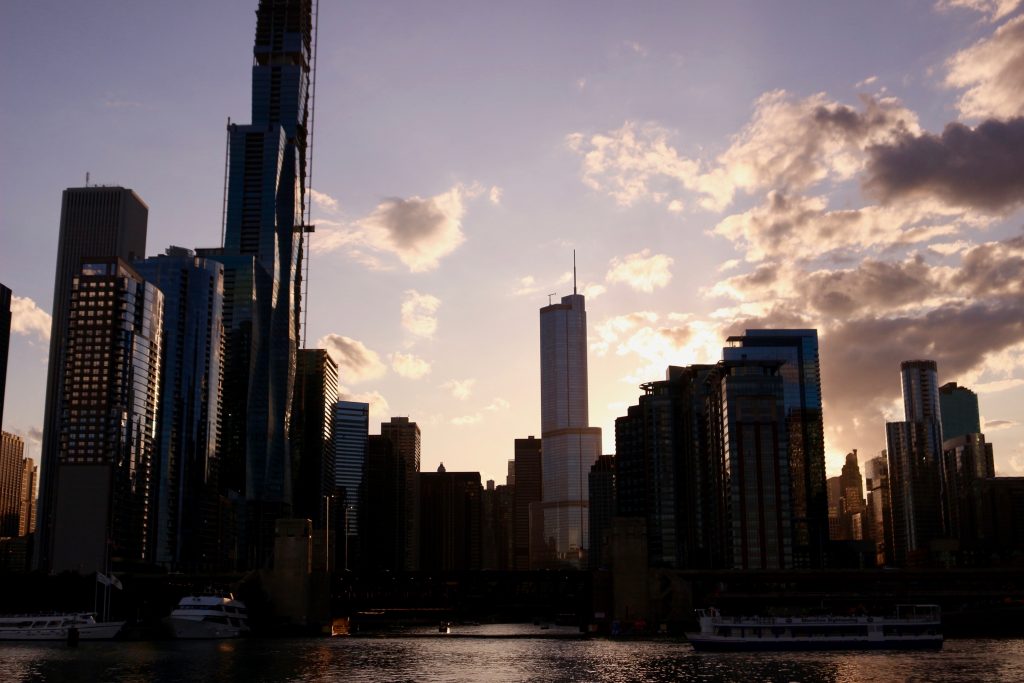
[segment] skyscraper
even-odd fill
[[[339,499],[337,503],[346,538],[343,543],[339,542],[340,551],[344,553],[338,567],[358,568],[358,544],[361,491],[368,450],[369,404],[361,402],[339,401],[333,407],[333,439],[335,486]]]
[[[22,482],[24,451],[24,442],[19,436],[6,432],[0,432],[0,537],[12,537],[20,535],[19,531],[22,493]]]
[[[616,507],[615,455],[601,455],[592,467],[588,476],[589,496],[589,529],[590,535],[589,560],[589,568],[596,569],[609,566],[608,542]]]
[[[150,530],[152,466],[160,381],[163,294],[154,285],[146,283],[127,263],[115,257],[83,263],[78,277],[72,281],[62,386],[59,457],[56,475],[56,511],[52,541],[52,571],[102,572],[116,565],[153,562]]]
[[[253,566],[268,566],[272,554],[275,519],[291,514],[293,486],[288,445],[290,413],[293,403],[296,355],[299,344],[300,275],[307,178],[308,108],[313,36],[311,0],[259,0],[252,72],[252,124],[229,127],[229,172],[224,257],[253,256],[253,273],[239,272],[239,286],[251,287],[254,295],[249,311],[234,294],[233,326],[245,325],[251,330],[246,425],[245,495],[248,503],[247,533],[248,561]]]
[[[588,407],[587,342],[585,301],[583,296],[575,293],[540,309],[540,333],[542,444],[542,501],[543,537],[548,549],[547,562],[585,568],[588,543],[588,475],[601,450],[601,429],[589,426]]]
[[[434,572],[476,570],[481,569],[482,553],[482,490],[479,472],[447,472],[442,463],[436,472],[418,473],[421,511],[418,517],[420,521],[421,555],[419,566],[422,570]]]
[[[883,451],[880,455],[871,459],[866,463],[867,483],[867,506],[868,522],[865,535],[876,544],[876,563],[879,567],[892,564],[893,540],[892,517],[890,502],[890,487],[888,469],[887,451]]]
[[[979,405],[977,394],[966,387],[958,386],[956,382],[949,382],[939,387],[939,401],[943,438],[947,440],[969,434],[976,434],[981,432]]]
[[[3,425],[4,404],[9,350],[10,335],[12,318],[11,309],[12,291],[0,283],[0,426]]]
[[[406,558],[405,544],[406,538],[405,509],[407,483],[404,462],[397,454],[390,439],[381,435],[369,435],[367,443],[367,456],[360,496],[359,521],[360,567],[364,570],[381,570],[400,571],[404,569]]]
[[[729,347],[724,350],[723,357],[726,361],[746,359],[785,361],[780,370],[784,388],[783,394],[787,436],[789,479],[792,485],[791,516],[794,567],[803,568],[817,568],[825,565],[825,550],[828,537],[828,506],[826,484],[821,385],[817,331],[813,329],[759,329],[746,331],[744,335],[728,337]]]
[[[197,256],[190,250],[171,246],[164,254],[135,262],[135,269],[146,281],[159,288],[164,295],[164,318],[161,358],[162,379],[153,465],[153,561],[171,569],[195,571],[218,568],[221,563],[217,518],[219,513],[218,486],[223,370],[223,264]]]
[[[418,425],[407,417],[392,417],[390,421],[381,424],[381,436],[391,442],[395,455],[402,463],[401,467],[404,475],[402,518],[405,529],[403,543],[404,562],[403,567],[407,572],[419,569],[420,549],[419,537],[420,533],[419,513],[420,514],[419,481],[421,446],[421,433]]]
[[[942,436],[936,363],[928,359],[901,362],[901,376],[906,421],[886,423],[887,448],[893,521],[893,561],[898,565],[919,563],[927,558],[931,543],[944,534],[942,458]]]
[[[61,445],[60,438],[64,391],[63,385],[72,281],[78,275],[84,258],[101,257],[115,257],[130,262],[145,255],[148,207],[133,190],[120,187],[67,188],[63,193],[55,275],[43,433],[42,439],[38,527],[38,536],[34,561],[42,569],[49,570],[57,487],[56,477]]]
[[[514,458],[515,488],[513,498],[513,552],[512,565],[515,570],[524,571],[533,568],[543,540],[538,507],[536,523],[531,514],[531,506],[539,506],[542,499],[542,440],[530,435],[527,439],[514,439]]]
[[[293,492],[293,513],[295,517],[311,519],[314,529],[324,529],[328,511],[328,499],[334,495],[335,477],[335,463],[333,431],[334,407],[338,399],[338,366],[325,349],[303,349],[298,352],[295,390],[291,427],[291,445]]]
[[[34,533],[36,525],[36,509],[37,499],[36,495],[38,476],[38,467],[30,457],[24,457],[22,461],[22,469],[18,536],[24,536]]]

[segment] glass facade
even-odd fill
[[[977,394],[966,387],[959,386],[954,381],[943,385],[939,389],[939,398],[942,432],[945,440],[969,434],[981,433],[980,414]]]
[[[340,504],[345,506],[347,522],[347,532],[350,538],[358,536],[359,532],[360,487],[363,477],[367,454],[369,421],[369,404],[361,402],[339,401],[333,407],[333,431],[335,466],[335,486],[341,499]]]

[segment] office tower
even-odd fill
[[[245,327],[250,331],[245,442],[245,475],[247,564],[260,568],[271,564],[275,519],[292,515],[293,489],[288,441],[299,340],[301,269],[307,178],[309,100],[313,34],[311,0],[260,0],[256,13],[256,28],[253,55],[251,124],[229,126],[228,188],[223,253],[227,270],[229,257],[252,256],[252,271],[239,264],[235,286],[253,292],[251,302],[243,302],[244,292],[229,295],[233,327]],[[228,378],[243,371],[244,358],[239,357],[237,367],[228,369]],[[241,406],[231,397],[232,410]]]
[[[11,309],[12,291],[0,283],[0,426],[3,425],[4,404],[9,350],[10,335],[12,318]]]
[[[562,298],[560,303],[540,308],[542,451],[542,499],[543,539],[548,548],[546,561],[551,563],[585,567],[588,544],[587,477],[601,450],[601,430],[588,425],[587,327],[584,297],[576,293]]]
[[[950,439],[968,434],[976,434],[981,432],[979,404],[977,394],[966,387],[958,386],[956,382],[949,382],[939,387],[939,402],[943,439]]]
[[[849,536],[848,529],[844,529],[843,520],[841,477],[836,476],[830,477],[826,480],[826,485],[829,515],[829,536],[831,540],[849,540]]]
[[[359,518],[360,565],[363,570],[378,571],[382,570],[399,571],[404,570],[406,558],[406,518],[405,511],[407,484],[404,460],[398,454],[390,438],[380,435],[369,435],[367,443],[367,455],[360,495]]]
[[[447,472],[442,463],[436,472],[418,473],[421,509],[419,513],[421,546],[420,570],[433,572],[477,570],[481,568],[482,512],[481,504],[482,492],[479,472]]]
[[[906,421],[886,423],[887,448],[893,521],[893,562],[898,565],[917,564],[928,559],[931,543],[944,535],[943,485],[942,478],[942,436],[936,362],[927,360],[901,362],[901,375]]]
[[[969,433],[943,441],[943,468],[945,484],[946,501],[949,517],[948,533],[952,537],[960,540],[961,546],[964,550],[976,549],[978,524],[975,500],[977,492],[975,484],[978,480],[995,477],[992,445],[987,443],[983,433]]]
[[[335,489],[339,498],[337,502],[345,532],[343,542],[339,544],[340,557],[337,566],[347,569],[356,569],[359,565],[359,525],[361,501],[361,489],[367,457],[369,418],[369,404],[361,402],[337,401],[333,411],[333,438]]]
[[[976,555],[979,559],[984,557],[988,564],[1020,567],[1020,559],[1024,554],[1024,477],[1000,477],[977,479],[974,483],[975,520],[977,525],[975,532]]]
[[[616,513],[616,490],[615,455],[601,455],[591,468],[588,475],[589,501],[589,529],[590,533],[589,568],[596,569],[608,566],[610,558],[608,546],[612,524],[612,520]]]
[[[788,458],[792,485],[791,512],[794,567],[819,568],[825,565],[825,545],[828,539],[828,507],[826,485],[822,402],[817,331],[813,329],[761,329],[746,331],[744,335],[728,337],[729,347],[724,350],[723,357],[725,361],[747,359],[786,361],[780,371],[784,384],[785,417],[787,426]]]
[[[52,544],[52,570],[89,573],[115,566],[153,562],[150,517],[153,497],[151,472],[159,394],[163,296],[157,287],[144,281],[126,262],[117,258],[84,262],[71,287],[64,370],[59,458],[57,469],[56,506]]]
[[[503,571],[513,570],[512,560],[514,551],[513,510],[514,486],[504,485],[495,485],[493,480],[488,480],[487,487],[483,490],[482,507],[482,538],[481,543],[482,551],[481,568]]]
[[[420,531],[419,514],[420,510],[419,497],[419,480],[421,445],[421,434],[418,425],[407,417],[393,417],[389,422],[381,423],[381,435],[391,441],[396,455],[401,461],[404,474],[404,501],[402,509],[405,530],[403,544],[405,556],[403,568],[407,571],[417,571],[420,557],[419,535]]]
[[[5,432],[0,432],[0,537],[12,537],[19,536],[22,491],[22,475],[24,455],[24,441],[18,436]]]
[[[862,518],[866,505],[863,495],[863,483],[857,458],[857,450],[847,454],[841,475],[827,479],[829,510],[830,536],[833,540],[859,540],[863,538]]]
[[[793,547],[792,497],[789,437],[793,432],[784,397],[786,381],[783,375],[785,364],[783,360],[759,359],[727,360],[721,361],[709,378],[713,392],[708,401],[709,437],[723,464],[729,525],[730,567],[737,569],[785,569],[794,567]]]
[[[153,465],[152,529],[153,561],[174,571],[201,571],[222,567],[218,489],[224,344],[223,339],[223,264],[197,256],[190,250],[172,246],[162,255],[137,261],[133,267],[146,282],[159,288],[164,295],[163,334],[161,344],[161,385]]]
[[[514,453],[515,487],[513,505],[513,568],[518,571],[525,571],[536,567],[535,558],[539,555],[543,539],[538,510],[537,524],[533,524],[534,519],[531,515],[531,506],[540,505],[542,498],[542,440],[530,435],[527,439],[514,439]]]
[[[130,262],[145,255],[148,207],[133,190],[120,187],[85,187],[67,189],[63,192],[55,276],[43,432],[42,439],[38,536],[34,560],[38,567],[46,571],[50,568],[53,526],[56,510],[57,472],[61,446],[60,438],[64,391],[63,384],[72,281],[78,275],[84,258],[101,257],[118,258]]]
[[[887,451],[883,450],[881,454],[871,459],[866,463],[867,509],[866,537],[874,542],[876,549],[876,566],[886,566],[892,564],[893,540],[892,515],[891,511]]]
[[[294,399],[291,427],[291,465],[293,488],[293,515],[298,518],[307,518],[313,521],[313,529],[324,529],[329,505],[337,505],[340,501],[334,500],[335,464],[333,433],[333,419],[334,407],[338,400],[338,366],[325,349],[303,349],[298,352]]]
[[[30,457],[24,457],[22,461],[21,491],[20,495],[18,536],[24,536],[34,533],[36,525],[36,518],[38,467]]]

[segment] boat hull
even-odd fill
[[[246,633],[248,629],[223,624],[172,617],[168,617],[167,621],[175,637],[179,639],[225,639],[241,637]]]
[[[0,641],[67,641],[69,628],[65,627],[46,628],[0,629]],[[110,622],[78,627],[79,640],[102,640],[113,639],[121,629],[125,622]]]
[[[939,636],[933,638],[847,639],[745,639],[705,638],[698,634],[686,634],[695,650],[702,652],[783,651],[832,651],[903,650],[938,650],[942,648],[943,638]]]

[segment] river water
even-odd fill
[[[162,681],[246,681],[274,683],[297,681],[661,681],[809,681],[886,683],[892,681],[1024,681],[1024,639],[995,640],[977,639],[947,640],[942,651],[919,653],[790,653],[748,654],[696,653],[686,642],[536,639],[532,638],[451,638],[423,632],[410,632],[408,637],[209,641],[83,642],[75,649],[60,643],[0,643],[0,680],[9,683],[25,681],[120,681],[139,682]],[[481,636],[537,633],[537,627],[530,624],[455,628],[454,632]],[[555,627],[541,634],[557,633]]]

